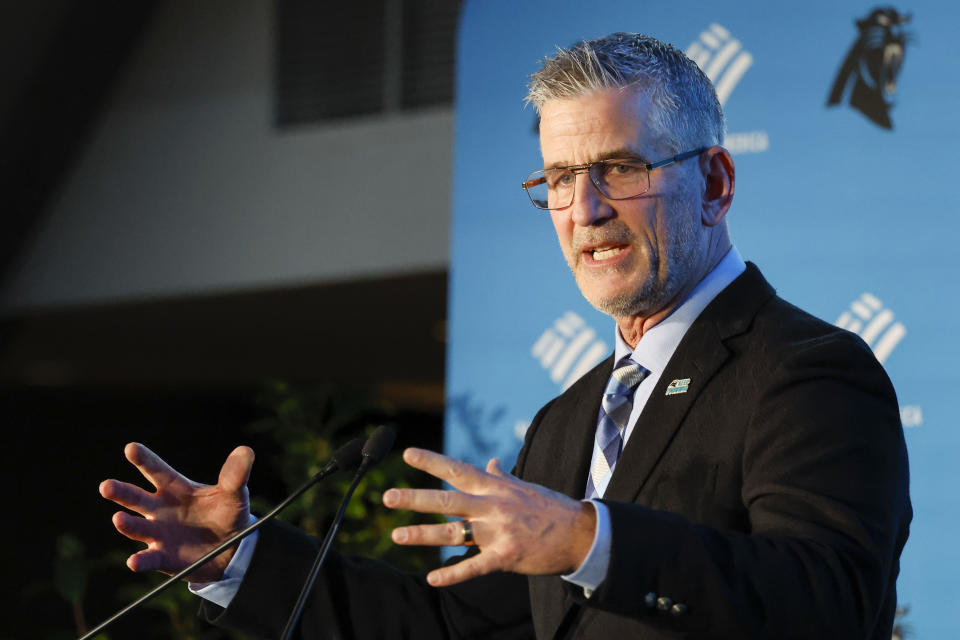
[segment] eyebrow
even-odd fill
[[[617,159],[630,159],[637,160],[648,165],[651,161],[632,149],[625,147],[613,150],[602,152],[591,157],[590,163],[604,160]],[[544,170],[548,169],[563,168],[571,166],[582,166],[576,163],[576,165],[560,161],[544,166]]]

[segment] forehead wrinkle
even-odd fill
[[[644,163],[649,163],[652,161],[643,154],[634,148],[628,146],[624,146],[619,148],[607,151],[602,151],[588,154],[584,162],[577,164],[573,164],[563,161],[554,162],[544,166],[544,169],[549,169],[575,167],[593,163],[605,160],[635,160]]]
[[[607,120],[597,117],[586,120],[578,120],[565,115],[548,130],[549,149],[544,149],[545,129],[541,126],[541,155],[543,156],[545,169],[580,165],[607,159],[623,158],[635,159],[650,162],[646,154],[640,150],[640,131],[634,131],[632,136],[624,135],[624,128],[611,126]],[[548,160],[544,152],[548,150],[552,152],[560,151],[563,155]]]

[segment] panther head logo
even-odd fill
[[[902,15],[892,7],[875,8],[867,17],[854,21],[859,30],[859,37],[853,44],[836,77],[827,102],[827,106],[835,106],[843,100],[845,94],[849,93],[849,104],[879,126],[892,130],[890,114],[897,85],[897,79],[904,60],[908,35],[902,27],[912,19],[910,14]]]

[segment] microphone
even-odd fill
[[[385,425],[379,425],[363,445],[361,451],[363,459],[362,465],[370,466],[379,462],[390,450],[394,443],[396,435],[395,431],[392,427]]]
[[[347,506],[358,484],[369,468],[379,462],[389,451],[393,445],[396,435],[395,431],[392,427],[385,425],[379,425],[364,444],[361,450],[362,460],[341,504],[337,514],[326,535],[316,556],[310,571],[281,635],[282,640],[289,640],[298,622],[305,604],[340,526]]]
[[[262,518],[250,525],[222,543],[197,560],[86,633],[78,640],[89,640],[126,615],[182,579],[204,564],[261,527],[267,522],[275,518],[277,514],[312,486],[334,472],[362,466],[372,455],[365,452],[366,448],[374,441],[372,436],[365,442],[360,438],[355,438],[336,450],[323,468]],[[385,450],[379,454],[381,458],[392,444],[393,436],[391,434]],[[380,435],[381,441],[386,436]]]
[[[319,479],[336,471],[350,469],[358,467],[362,460],[367,443],[362,441],[359,437],[353,439],[335,451],[331,456],[330,460],[319,473],[314,476],[324,474]]]

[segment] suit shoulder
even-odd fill
[[[751,330],[729,344],[737,351],[747,354],[759,371],[765,371],[771,380],[843,380],[852,385],[872,388],[874,392],[892,398],[896,397],[891,381],[870,348],[858,335],[820,319],[777,296],[772,296],[756,315]]]
[[[856,335],[819,318],[778,296],[775,289],[765,279],[757,266],[748,262],[746,271],[718,295],[703,314],[703,320],[715,322],[722,336],[737,336],[753,345],[762,347],[757,353],[766,353],[779,357],[801,353],[812,348],[836,349],[848,353],[850,357],[867,359],[877,364],[869,347]]]

